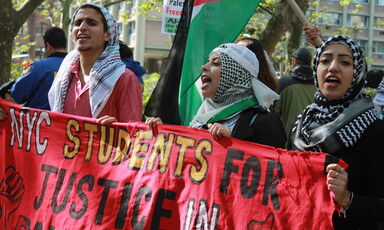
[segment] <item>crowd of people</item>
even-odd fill
[[[384,160],[380,138],[384,135],[384,121],[380,118],[384,104],[384,83],[370,83],[378,88],[374,101],[363,90],[368,74],[380,75],[384,73],[374,70],[368,71],[363,49],[349,37],[342,35],[331,36],[318,47],[314,42],[315,37],[322,36],[319,29],[305,27],[306,39],[317,48],[313,57],[311,49],[301,47],[292,54],[292,71],[278,81],[275,72],[267,54],[262,48],[258,40],[251,38],[242,39],[235,43],[225,43],[213,49],[208,58],[208,62],[201,67],[202,94],[205,99],[189,127],[208,130],[214,139],[229,137],[275,147],[301,151],[324,152],[342,159],[350,166],[346,169],[333,163],[326,167],[326,187],[332,192],[334,201],[338,207],[333,216],[334,229],[384,229],[384,184],[379,181],[382,175],[381,164]],[[43,109],[75,115],[96,118],[98,123],[104,124],[142,120],[142,75],[146,72],[133,58],[129,48],[118,40],[118,25],[112,15],[103,7],[96,4],[86,3],[76,10],[71,24],[72,38],[76,48],[67,54],[65,36],[61,29],[55,27],[48,30],[44,38],[48,57],[29,66],[24,75],[15,81],[4,84],[0,89],[0,97],[28,107]],[[161,117],[148,117],[145,122],[150,129],[162,123]],[[0,107],[0,120],[5,120],[7,116],[6,111]]]

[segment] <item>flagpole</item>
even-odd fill
[[[312,27],[311,24],[307,18],[299,7],[295,1],[296,0],[287,0],[290,5],[295,13],[303,24],[306,26],[311,28]],[[320,37],[316,37],[315,40],[316,43],[319,47],[322,43],[322,41]]]

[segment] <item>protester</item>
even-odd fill
[[[377,88],[384,76],[384,70],[378,69],[372,69],[367,72],[366,82],[365,83],[364,87],[375,88]],[[306,36],[307,41],[315,47],[317,48],[318,46],[315,41],[316,37],[320,37],[322,41],[323,37],[323,36],[320,29],[316,27],[304,27],[304,31]]]
[[[259,62],[259,68],[258,79],[271,89],[276,92],[278,91],[278,82],[276,77],[276,73],[270,60],[268,55],[261,46],[260,41],[254,38],[252,38],[246,37],[241,39],[236,43],[243,46],[245,46],[248,48],[253,52],[254,52]]]
[[[0,98],[7,100],[8,102],[12,102],[15,103],[15,102],[11,96],[11,89],[15,82],[16,81],[10,81],[5,83],[0,86]]]
[[[120,48],[119,49],[120,55],[122,60],[128,69],[129,69],[134,72],[141,86],[142,92],[144,88],[144,83],[142,75],[143,76],[146,72],[146,70],[140,64],[140,62],[134,60],[132,50],[125,44],[121,41],[119,41]]]
[[[53,111],[88,117],[99,118],[97,122],[104,124],[117,121],[119,122],[140,121],[142,114],[142,98],[140,85],[136,77],[132,71],[126,68],[119,55],[119,38],[118,24],[110,13],[103,7],[99,5],[90,3],[86,3],[76,10],[72,20],[72,38],[75,44],[76,49],[69,53],[64,60],[62,65],[49,93],[49,102]]]
[[[332,192],[334,201],[340,208],[340,215],[336,210],[333,216],[334,229],[379,229],[379,222],[384,222],[384,184],[378,179],[383,177],[382,163],[384,159],[382,139],[384,135],[384,121],[378,119],[373,110],[373,104],[370,98],[362,89],[365,81],[366,67],[365,59],[362,48],[347,36],[336,35],[331,37],[317,49],[314,62],[316,94],[314,102],[299,116],[288,142],[293,150],[324,152],[344,160],[349,166],[345,171],[340,165],[332,163],[326,167],[327,179],[327,188]]]
[[[23,67],[22,72],[22,76],[26,75],[29,71],[29,68],[32,63],[30,60],[26,60],[22,62],[22,69]],[[44,40],[44,37],[43,38]]]
[[[293,69],[288,75],[279,79],[279,89],[280,99],[276,101],[274,108],[274,112],[281,118],[286,134],[289,135],[292,126],[298,114],[300,114],[307,106],[313,102],[316,88],[314,87],[313,71],[311,67],[312,55],[309,49],[301,47],[292,54],[293,57],[292,62]]]
[[[213,50],[209,56],[209,62],[202,66],[201,85],[202,95],[206,98],[200,107],[199,111],[192,121],[190,127],[208,129],[214,138],[218,139],[224,136],[229,136],[243,140],[281,148],[285,146],[286,137],[280,119],[274,114],[268,111],[267,109],[279,95],[274,92],[258,79],[259,66],[258,61],[254,53],[249,49],[243,46],[236,44],[231,43],[221,45]],[[160,118],[151,117],[146,120],[146,123],[150,128],[162,123]]]
[[[66,54],[66,45],[67,41],[63,30],[57,27],[52,27],[47,29],[43,37],[45,47],[45,51],[47,58],[36,62],[28,66],[24,72],[24,76],[20,77],[13,86],[11,93],[12,98],[19,104],[21,104],[26,107],[49,110],[50,109],[48,99],[48,92],[51,86],[55,76]]]

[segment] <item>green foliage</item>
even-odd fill
[[[156,11],[161,12],[162,10],[162,6],[163,0],[148,0],[141,2],[138,7],[139,11],[138,12],[139,14],[148,15],[149,12],[152,11]]]
[[[11,66],[11,78],[8,80],[15,80],[21,76],[22,74],[23,68],[22,64],[18,63],[12,63]]]
[[[364,88],[364,91],[373,99],[375,95],[376,91],[376,89],[372,88]]]
[[[26,1],[24,0],[12,0],[12,4],[15,10],[16,9],[17,9],[21,7],[21,5]]]
[[[150,97],[151,97],[152,93],[155,88],[160,76],[160,74],[158,73],[152,73],[152,74],[144,76],[143,77],[144,84],[143,99],[143,110],[147,104]]]
[[[384,29],[384,19],[382,18],[377,18],[377,20],[375,24],[374,23],[374,27],[380,28]]]
[[[350,0],[341,0],[340,3],[341,6],[343,6],[347,5],[352,1]]]

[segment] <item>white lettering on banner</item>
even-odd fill
[[[44,111],[34,111],[32,114],[29,109],[22,109],[18,115],[18,119],[14,108],[11,107],[9,110],[10,118],[11,116],[11,121],[10,126],[12,131],[12,135],[10,141],[10,146],[14,146],[16,140],[18,143],[18,148],[24,148],[23,144],[26,143],[26,151],[31,151],[31,144],[34,142],[31,142],[34,133],[35,139],[36,151],[40,156],[44,153],[47,147],[48,143],[48,138],[44,138],[42,143],[40,141],[41,127],[45,122],[44,126],[47,127],[51,125],[51,119],[48,112]],[[27,128],[26,133],[27,131],[27,137],[24,141],[24,122]]]

